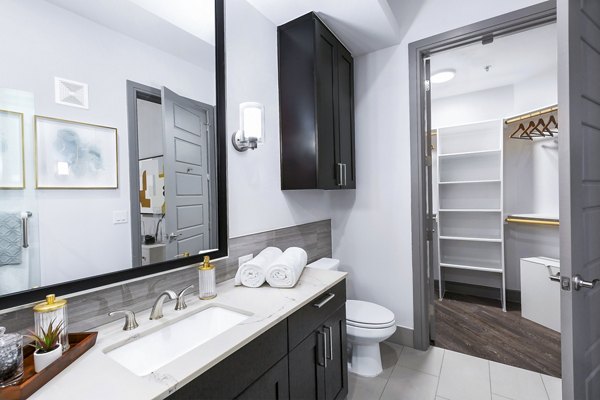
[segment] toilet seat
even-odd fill
[[[347,320],[346,323],[348,326],[352,326],[361,328],[370,329],[383,329],[388,328],[395,325],[395,320],[382,324],[368,324]]]
[[[395,318],[393,313],[385,307],[370,302],[355,300],[347,300],[346,305],[346,315],[347,325],[352,326],[369,329],[381,329],[388,328],[395,325]]]

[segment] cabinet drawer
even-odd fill
[[[293,349],[296,346],[319,326],[334,312],[344,304],[346,300],[346,282],[344,280],[328,290],[323,294],[314,299],[288,318],[288,339],[289,349]]]
[[[287,354],[286,320],[284,320],[243,347],[198,377],[169,396],[169,400],[229,400],[235,398],[247,388]]]

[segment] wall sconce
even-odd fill
[[[240,119],[239,130],[234,133],[232,137],[232,143],[234,148],[238,151],[242,152],[251,149],[253,150],[257,148],[258,143],[264,143],[264,107],[261,103],[253,102],[240,103]]]

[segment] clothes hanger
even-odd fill
[[[544,128],[544,131],[546,131],[551,135],[549,136],[553,136],[555,135],[553,134],[558,132],[558,123],[554,116],[555,115],[551,115],[548,120]],[[554,131],[551,129],[550,128],[551,123],[554,127]]]
[[[546,137],[545,130],[546,124],[543,118],[540,118],[538,122],[538,123],[533,126],[532,131],[537,131],[537,133],[533,133],[535,137]],[[533,125],[533,124],[534,123],[530,124]],[[530,134],[532,133],[531,131]]]
[[[523,123],[520,123],[516,130],[510,135],[510,138],[519,139],[525,139],[527,138],[522,135],[527,135],[530,140],[533,140],[529,134],[528,134],[526,129]],[[517,135],[520,131],[524,131],[518,135]]]

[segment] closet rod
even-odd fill
[[[526,218],[524,217],[514,217],[510,216],[505,219],[506,222],[511,223],[518,223],[527,224],[540,225],[555,226],[559,226],[559,220],[549,219]]]
[[[549,108],[548,108],[537,111],[531,113],[525,114],[505,120],[505,124],[510,124],[518,121],[527,119],[535,117],[541,115],[553,112],[558,111],[558,106],[554,106]]]

